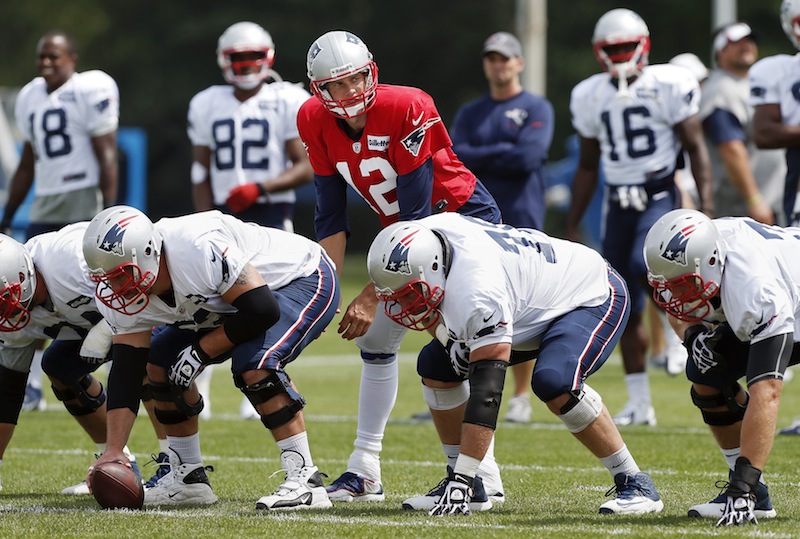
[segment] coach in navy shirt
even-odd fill
[[[545,212],[543,169],[552,139],[554,123],[553,107],[547,99],[524,91],[520,81],[520,74],[524,67],[521,45],[517,38],[506,32],[498,32],[488,37],[483,48],[483,69],[489,84],[490,93],[461,107],[456,115],[451,134],[456,154],[481,180],[495,198],[501,211],[504,222],[513,226],[543,229]]]

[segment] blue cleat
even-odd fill
[[[617,494],[615,498],[602,504],[599,510],[599,514],[621,514],[625,515],[653,513],[662,512],[663,504],[651,478],[648,474],[640,472],[634,475],[618,474],[614,477],[615,485],[605,495]]]
[[[403,509],[408,510],[415,510],[430,511],[443,494],[450,477],[454,473],[452,467],[447,466],[448,475],[440,481],[438,485],[432,489],[425,495],[420,495],[409,498],[404,501],[402,505]],[[473,482],[473,494],[469,505],[471,512],[489,511],[493,506],[493,502],[488,498],[481,476],[476,476]]]
[[[382,501],[386,498],[381,484],[365,477],[351,472],[346,472],[330,484],[326,489],[328,496],[331,501],[342,502],[353,502]]]
[[[791,425],[778,431],[778,435],[800,435],[800,419],[796,419]]]
[[[728,481],[717,481],[715,486],[721,489],[720,494],[715,498],[709,502],[692,506],[688,511],[688,517],[694,517],[720,519],[723,515],[727,500],[725,493],[729,485]],[[756,502],[754,512],[756,519],[774,518],[778,515],[771,503],[768,487],[766,484],[759,482],[756,488]],[[730,478],[731,472],[728,473]]]

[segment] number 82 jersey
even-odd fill
[[[618,95],[617,85],[607,73],[596,74],[579,83],[572,91],[570,105],[573,126],[582,137],[599,140],[602,154],[602,165],[609,185],[643,184],[648,179],[666,176],[675,170],[681,145],[672,127],[699,112],[700,89],[697,81],[687,69],[677,66],[663,64],[646,66],[640,76],[630,84],[627,94]]]

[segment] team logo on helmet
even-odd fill
[[[686,246],[690,235],[696,230],[696,225],[692,224],[680,230],[671,238],[662,252],[661,257],[669,261],[674,262],[683,266],[687,266]]]
[[[322,50],[318,42],[315,41],[312,45],[312,46],[308,53],[308,57],[307,61],[312,63]]]
[[[125,228],[136,215],[133,215],[122,219],[108,230],[99,246],[100,249],[121,257],[124,257],[124,248],[123,243],[125,232]]]
[[[408,235],[400,239],[395,245],[390,255],[384,270],[394,273],[406,275],[411,275],[411,270],[408,258],[409,249],[411,243],[419,230],[415,230]]]

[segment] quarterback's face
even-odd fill
[[[69,46],[66,39],[63,36],[57,35],[42,38],[37,48],[37,67],[41,76],[45,79],[49,91],[53,91],[65,83],[73,75],[77,56],[69,51]]]
[[[366,75],[363,73],[358,73],[353,75],[326,83],[325,87],[330,94],[332,99],[339,101],[363,94],[366,87]]]

